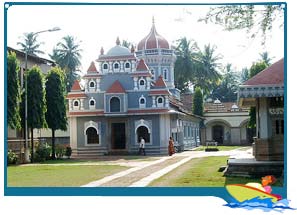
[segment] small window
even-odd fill
[[[89,84],[90,88],[94,88],[95,87],[95,83],[93,82],[94,81],[90,82],[90,86]]]
[[[75,107],[79,106],[79,102],[78,101],[74,101],[74,106],[77,106]]]
[[[140,99],[140,104],[145,104],[145,99],[143,98]]]
[[[125,63],[125,68],[128,69],[130,68],[130,63],[126,62],[128,63]]]
[[[154,81],[155,77],[155,73],[153,69],[151,69],[152,78]]]
[[[145,85],[145,81],[144,80],[140,80],[140,85],[143,86]]]
[[[121,106],[120,102],[120,99],[116,97],[112,97],[110,100],[110,112],[120,112],[120,104]]]
[[[164,79],[167,80],[168,78],[168,70],[166,69],[164,69],[163,72]]]
[[[119,69],[119,64],[117,63],[115,63],[114,66],[115,69]]]
[[[163,103],[163,98],[158,98],[158,101],[156,102],[160,103],[158,104]]]
[[[94,106],[95,104],[94,100],[91,100],[90,103],[91,106]]]
[[[103,65],[103,69],[106,70],[108,69],[108,65],[106,63]]]

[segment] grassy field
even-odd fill
[[[250,147],[235,146],[219,146],[215,147],[213,146],[208,147],[210,148],[218,148],[220,152],[221,151],[228,151],[236,149],[238,149],[242,148],[242,150],[245,150],[249,148]],[[194,150],[196,151],[204,151],[207,147],[205,146],[200,146],[196,149]]]
[[[152,182],[149,186],[156,187],[164,186],[165,187],[184,187],[188,186],[193,187],[222,187],[228,184],[244,184],[250,182],[256,182],[261,183],[261,179],[254,179],[239,177],[223,177],[223,173],[218,171],[219,167],[225,166],[228,158],[227,156],[219,156],[217,157],[211,157],[197,158],[193,159],[185,164]],[[276,186],[283,186],[279,182]]]
[[[116,165],[84,165],[68,166],[64,165],[58,166],[45,165],[31,166],[21,165],[23,166],[8,166],[8,186],[15,187],[48,187],[55,186],[53,187],[66,186],[80,186],[88,183],[92,181],[98,180],[104,177],[115,173],[121,171],[128,169],[129,168]]]

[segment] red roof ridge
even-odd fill
[[[81,91],[82,89],[81,88],[78,80],[75,80],[72,86],[71,91]]]
[[[125,93],[125,90],[121,84],[117,79],[108,89],[106,92],[107,93]]]
[[[155,83],[155,86],[153,87],[167,88],[166,82],[165,84],[163,77],[161,76],[163,75],[160,75]]]
[[[284,58],[281,59],[265,69],[260,72],[248,80],[241,84],[246,86],[249,85],[255,86],[260,85],[273,85],[284,84]]]
[[[88,72],[98,72],[94,62],[92,61],[87,71]]]
[[[140,60],[137,65],[136,70],[139,71],[148,71],[149,69],[143,59],[140,59]]]

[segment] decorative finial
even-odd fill
[[[152,20],[152,24],[154,25],[155,24],[155,20],[153,15]]]
[[[120,45],[120,41],[118,36],[117,38],[116,43],[116,45]]]
[[[131,53],[134,53],[135,52],[135,48],[133,44],[131,47]]]
[[[100,54],[103,55],[104,55],[104,51],[103,47],[101,47]]]

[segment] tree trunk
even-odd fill
[[[35,162],[34,161],[34,148],[33,133],[33,128],[31,128],[31,163]]]
[[[55,160],[56,159],[55,152],[55,131],[56,130],[52,129],[52,157],[51,155],[52,160]]]

